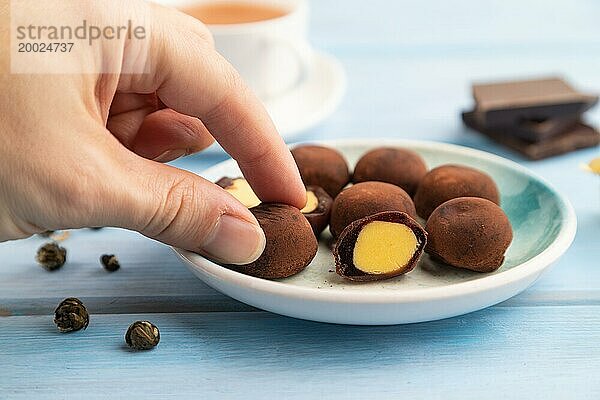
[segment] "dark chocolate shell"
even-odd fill
[[[354,281],[374,281],[386,279],[401,275],[409,272],[413,270],[422,254],[427,242],[427,234],[421,226],[407,214],[403,212],[393,211],[388,211],[371,215],[356,221],[347,226],[340,235],[333,250],[336,266],[336,270],[337,274],[347,279]],[[395,271],[383,274],[369,274],[356,268],[353,262],[354,247],[361,231],[364,226],[373,221],[380,221],[398,223],[406,226],[410,228],[416,236],[418,245],[413,255],[407,264]]]

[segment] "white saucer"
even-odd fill
[[[341,151],[352,165],[365,152],[374,146],[385,145],[407,147],[421,154],[430,167],[448,163],[458,163],[482,169],[494,178],[500,189],[502,206],[513,225],[514,240],[507,252],[503,266],[495,272],[485,274],[444,266],[423,255],[416,269],[405,275],[387,280],[358,284],[344,279],[336,274],[333,256],[327,245],[327,231],[322,239],[316,257],[305,270],[289,278],[273,281],[248,276],[220,266],[194,253],[178,249],[174,250],[193,273],[209,285],[227,295],[258,308],[289,316],[317,321],[350,324],[393,324],[419,322],[450,317],[481,309],[505,300],[526,289],[566,251],[575,236],[577,218],[568,200],[543,180],[516,163],[488,153],[450,144],[407,140],[376,140],[369,139],[324,142]],[[227,160],[205,171],[202,175],[211,181],[225,176],[238,176],[240,172],[234,160]]]
[[[313,62],[307,75],[293,90],[278,97],[263,102],[283,138],[287,141],[291,139],[299,133],[316,125],[333,113],[339,104],[346,89],[346,77],[344,69],[336,59],[329,55],[315,51]]]

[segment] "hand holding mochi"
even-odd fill
[[[300,210],[304,215],[313,229],[315,236],[318,237],[327,226],[329,222],[330,213],[333,200],[321,187],[315,186],[306,186],[307,204]],[[253,191],[246,179],[242,177],[235,178],[223,177],[215,183],[224,189],[233,196],[245,206],[251,208],[261,204],[260,200]]]

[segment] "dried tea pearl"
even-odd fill
[[[47,243],[38,249],[36,256],[36,261],[44,268],[49,271],[52,271],[58,269],[63,266],[66,260],[66,249],[60,246],[56,243],[50,242],[52,243]]]
[[[112,272],[116,271],[120,268],[120,264],[116,256],[114,255],[110,255],[106,254],[101,256],[100,261],[103,266],[107,271]]]
[[[89,315],[86,308],[80,300],[76,298],[67,298],[60,303],[56,309],[55,312],[54,322],[58,328],[60,332],[69,332],[76,331],[87,328],[89,321]]]
[[[128,346],[137,350],[148,350],[154,348],[160,342],[160,332],[156,326],[148,321],[136,321],[129,326],[125,336],[125,340]]]

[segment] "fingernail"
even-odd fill
[[[186,150],[182,149],[177,149],[173,150],[168,150],[164,152],[158,156],[154,158],[153,157],[153,161],[161,162],[165,162],[173,160],[183,156],[186,155]]]
[[[262,253],[266,244],[264,233],[260,227],[252,223],[230,215],[225,214],[220,217],[209,240],[204,245],[202,249],[208,256],[218,261],[231,264],[246,264],[255,261]]]

